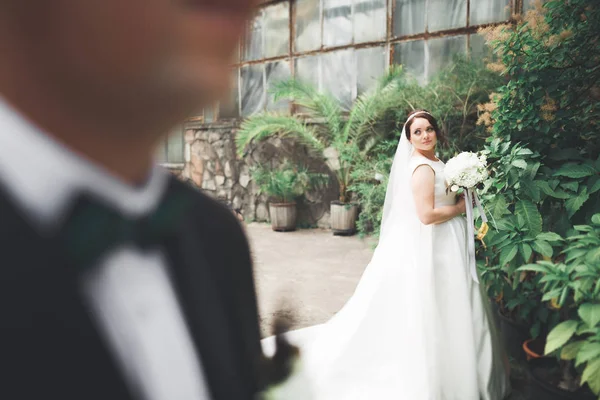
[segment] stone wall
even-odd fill
[[[235,137],[239,122],[234,121],[203,124],[190,122],[185,125],[185,142],[186,162],[179,176],[192,182],[211,196],[224,201],[241,210],[245,218],[254,221],[269,221],[268,198],[260,193],[250,176],[250,168],[258,164],[275,166],[286,158],[306,165],[314,172],[328,173],[331,177],[329,188],[323,192],[308,193],[298,201],[298,222],[300,226],[314,226],[329,227],[329,203],[337,198],[338,194],[334,176],[322,160],[316,159],[309,154],[306,148],[289,140],[274,139],[260,144],[249,149],[242,159],[236,156]]]

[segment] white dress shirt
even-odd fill
[[[111,251],[101,259],[99,263],[82,276],[81,289],[84,299],[93,311],[98,327],[114,355],[131,390],[142,400],[202,400],[210,398],[202,370],[201,362],[196,357],[191,338],[168,276],[164,255],[159,251],[144,251],[128,246],[122,246]],[[168,179],[167,172],[158,167],[151,172],[149,180],[143,187],[137,188],[128,185],[93,163],[79,156],[45,134],[0,98],[0,182],[29,218],[33,227],[51,235],[60,226],[76,195],[82,191],[95,195],[99,200],[131,217],[140,217],[153,211],[164,193]]]

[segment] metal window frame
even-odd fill
[[[398,43],[462,35],[466,35],[466,52],[470,53],[471,35],[476,34],[480,28],[505,24],[514,24],[519,16],[524,13],[523,6],[523,0],[509,0],[510,16],[508,20],[497,22],[475,25],[470,25],[471,2],[476,0],[466,0],[467,4],[466,11],[466,26],[464,27],[433,32],[429,32],[427,26],[424,33],[400,36],[393,36],[393,25],[396,8],[396,0],[386,0],[386,14],[387,21],[385,38],[380,40],[358,43],[353,43],[345,45],[325,47],[322,42],[324,26],[323,0],[319,0],[319,12],[321,35],[321,45],[318,49],[307,51],[295,51],[296,33],[296,0],[265,0],[260,4],[259,9],[282,3],[289,3],[289,45],[287,53],[279,56],[249,60],[243,60],[245,45],[248,35],[241,40],[237,52],[236,62],[231,66],[237,70],[238,88],[238,110],[239,118],[243,118],[241,103],[242,99],[241,68],[247,66],[265,64],[275,62],[288,61],[291,77],[295,76],[295,60],[298,58],[323,54],[349,49],[360,49],[378,47],[383,47],[387,49],[386,66],[392,66],[394,57],[394,45]],[[220,120],[218,103],[214,107],[214,121]],[[297,113],[293,103],[290,107],[290,113]],[[354,5],[357,0],[352,0],[352,13],[354,13]],[[266,77],[262,77],[265,81],[264,90],[266,90]],[[353,96],[355,96],[356,88],[353,88]],[[319,73],[319,81],[322,75]]]

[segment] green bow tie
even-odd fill
[[[143,248],[148,248],[158,245],[170,235],[174,233],[191,205],[193,198],[185,191],[178,187],[166,192],[156,210],[150,214],[136,219],[128,217],[85,194],[79,196],[70,215],[61,231],[61,236],[67,252],[71,259],[78,265],[88,266],[96,261],[109,250],[122,245],[132,245]]]

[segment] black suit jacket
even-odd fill
[[[9,400],[132,400],[137,399],[128,389],[116,365],[116,361],[97,330],[95,321],[84,303],[79,284],[80,270],[69,263],[56,238],[38,235],[7,195],[0,193],[0,398]],[[251,400],[259,388],[258,364],[262,355],[252,266],[247,240],[235,217],[223,206],[173,178],[170,189],[189,191],[195,202],[177,230],[164,244],[170,261],[169,266],[177,295],[214,400]]]

